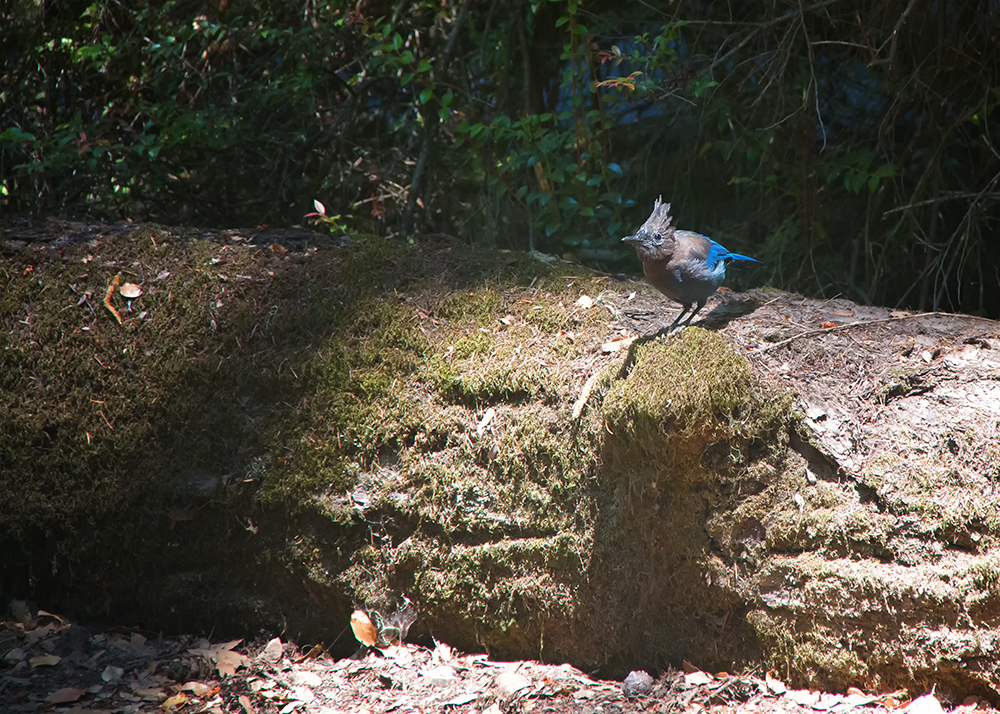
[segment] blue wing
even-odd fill
[[[730,253],[725,247],[706,236],[689,231],[678,230],[675,235],[678,239],[687,249],[689,258],[703,261],[709,270],[713,272],[720,262],[733,261],[743,261],[758,262],[754,259],[740,254]]]

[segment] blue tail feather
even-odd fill
[[[759,262],[755,259],[744,255],[732,253],[729,253],[728,258],[739,261]]]

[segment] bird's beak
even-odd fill
[[[636,235],[626,236],[626,237],[622,238],[622,242],[630,243],[634,244],[643,242],[639,236]]]

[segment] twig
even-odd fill
[[[925,312],[916,314],[871,320],[864,320],[832,327],[812,330],[807,331],[767,346],[752,350],[749,354],[756,354],[772,350],[781,347],[801,338],[824,334],[851,328],[884,323],[934,316],[948,316],[996,322],[988,318],[970,315],[959,315],[943,312]]]
[[[117,274],[109,285],[103,302],[105,306],[113,315],[119,324],[123,324],[120,314],[111,302],[111,299],[116,289],[119,286],[121,274]]]
[[[579,420],[583,410],[595,386],[600,380],[603,369],[599,369],[588,378],[579,396],[574,405],[572,413],[572,417],[574,421]]]
[[[827,142],[827,136],[820,108],[818,96],[819,92],[819,84],[816,78],[814,64],[814,55],[812,43],[810,42],[805,17],[805,8],[803,7],[802,0],[799,0],[800,16],[800,21],[804,37],[806,41],[810,73],[813,96],[817,118],[823,138],[823,146],[821,151],[825,150]],[[812,255],[812,251],[810,251],[810,258]],[[808,101],[808,95],[805,100]]]

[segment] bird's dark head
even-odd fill
[[[624,237],[621,241],[640,247],[651,249],[660,248],[665,241],[672,240],[674,229],[670,224],[671,220],[669,213],[670,204],[664,204],[661,197],[656,200],[652,214],[634,235]]]

